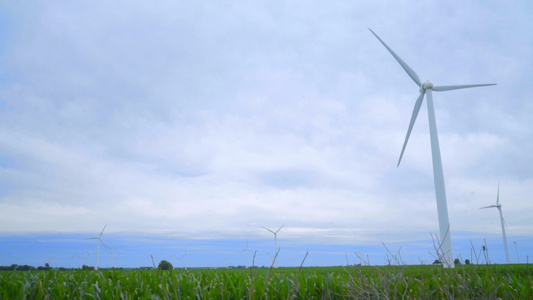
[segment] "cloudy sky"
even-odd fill
[[[138,245],[166,244],[160,257],[176,251],[236,251],[244,248],[246,239],[257,250],[272,251],[272,234],[260,227],[283,228],[279,235],[279,245],[296,252],[316,247],[326,265],[327,253],[379,252],[386,256],[382,242],[413,250],[403,250],[412,263],[431,260],[432,234],[438,232],[426,106],[422,107],[400,167],[395,167],[419,89],[367,28],[371,28],[417,72],[422,81],[431,80],[435,85],[493,83],[498,86],[438,93],[434,96],[454,247],[470,257],[470,241],[477,245],[489,240],[494,261],[504,262],[498,211],[478,209],[496,202],[498,182],[513,261],[517,261],[513,241],[517,242],[523,262],[533,250],[533,109],[531,79],[533,75],[533,4],[526,0],[513,2],[423,3],[413,5],[408,1],[215,1],[205,4],[180,1],[143,2],[137,1],[42,1],[22,2],[1,1],[0,13],[0,264],[27,263],[24,257],[35,255],[43,246],[31,246],[26,256],[16,254],[34,239],[63,249],[62,243],[76,244],[76,251],[96,251],[94,244],[81,238],[97,235],[106,223],[106,243],[121,246],[122,265],[136,264],[125,258]],[[64,266],[73,253],[54,254],[54,246],[45,254]],[[218,265],[222,262],[208,263],[198,255],[196,265]]]

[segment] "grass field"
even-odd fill
[[[439,266],[381,266],[319,267],[264,269],[204,269],[164,271],[158,270],[136,270],[60,271],[56,270],[42,271],[0,271],[0,299],[322,299],[397,299],[406,298],[429,299],[533,299],[532,287],[533,283],[532,270],[529,265],[461,265],[454,269],[443,269]]]

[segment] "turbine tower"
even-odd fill
[[[508,246],[505,228],[507,225],[503,217],[502,208],[501,210],[502,205],[499,202],[499,183],[498,185],[497,202],[495,205],[485,206],[487,207],[482,207],[479,209],[493,208],[493,207],[498,209],[500,215],[500,219],[501,223],[504,246],[506,258],[506,263],[509,264],[510,260]]]
[[[277,267],[277,257],[276,255],[278,250],[277,243],[277,234],[285,225],[284,223],[282,226],[277,229],[279,230],[273,231],[265,227],[261,227],[264,229],[274,234],[275,245],[274,252],[274,260],[273,265],[276,269]]]
[[[464,85],[442,86],[435,86],[429,81],[422,83],[417,74],[374,32],[369,28],[371,32],[392,55],[416,84],[419,88],[420,94],[415,103],[405,140],[402,149],[398,162],[397,167],[399,166],[415,122],[425,95],[427,102],[429,125],[435,190],[439,223],[439,232],[440,230],[439,244],[442,256],[443,264],[444,268],[454,268],[454,263],[451,239],[450,227],[447,208],[445,186],[440,151],[433,101],[432,95],[432,91],[448,91],[452,90],[476,87],[495,85],[496,84],[478,84]]]
[[[99,235],[94,237],[86,238],[86,240],[90,239],[94,239],[98,240],[97,244],[97,248],[96,261],[95,270],[98,270],[98,266],[99,252],[99,248],[100,244],[104,245],[106,248],[107,246],[101,239],[101,237],[107,225],[108,224],[106,224]]]

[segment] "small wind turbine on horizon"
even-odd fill
[[[246,242],[246,248],[245,248],[239,252],[246,252],[246,263],[245,267],[248,268],[249,256],[249,254],[251,251],[248,246],[248,239]]]
[[[111,247],[110,250],[111,251],[110,256],[110,268],[113,268],[113,254],[114,250],[115,250],[119,247]]]
[[[518,250],[517,243],[516,241],[513,241],[515,247],[517,259],[517,263],[519,264],[520,262]]]
[[[80,261],[80,269],[82,268],[83,264],[83,257],[76,252],[73,256],[70,257],[76,260],[77,259],[81,260]]]
[[[497,208],[499,212],[502,230],[502,234],[503,238],[505,252],[506,258],[506,263],[509,264],[510,260],[508,246],[505,228],[507,225],[503,217],[502,208],[501,209],[502,205],[499,202],[499,185],[498,183],[497,202],[495,205],[493,205],[482,207],[479,209],[493,208]]]
[[[90,263],[90,252],[88,251],[86,251],[87,256],[86,257],[86,263],[88,267]]]
[[[99,235],[94,237],[86,238],[85,239],[87,240],[92,239],[96,239],[97,241],[97,246],[96,261],[95,270],[98,270],[99,249],[101,243],[102,244],[107,248],[109,248],[102,240],[101,238],[104,231],[107,225],[108,224],[106,224]]]
[[[463,85],[441,86],[434,86],[429,80],[423,84],[417,74],[374,32],[369,28],[371,32],[392,55],[416,84],[419,88],[420,94],[415,103],[405,140],[402,149],[398,162],[397,167],[399,166],[415,122],[425,95],[427,99],[427,104],[431,145],[434,181],[440,232],[439,243],[442,255],[443,266],[447,268],[454,268],[454,263],[450,228],[446,198],[445,186],[440,151],[433,101],[432,95],[432,91],[447,91],[468,88],[496,85],[494,84],[477,84]]]
[[[184,254],[182,254],[181,258],[182,262],[182,266],[183,266],[185,270],[187,270],[187,266],[186,262],[185,257],[191,255],[187,250],[187,248],[185,248],[185,250]]]
[[[269,229],[265,227],[261,227],[264,229],[274,234],[275,245],[274,250],[274,258],[273,267],[276,268],[277,268],[277,257],[276,255],[278,250],[277,241],[277,233],[286,225],[284,224],[275,231]]]
[[[175,248],[174,250],[170,256],[169,255],[169,259],[170,259],[174,258],[174,262],[176,265],[177,267],[177,262],[176,262],[178,259],[177,255],[177,251]]]

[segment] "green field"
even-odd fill
[[[429,266],[391,266],[373,267],[369,266],[285,268],[271,269],[208,269],[163,271],[159,270],[131,270],[65,271],[54,270],[44,271],[0,271],[0,299],[321,299],[398,299],[403,298],[446,299],[533,299],[532,287],[533,283],[532,270],[529,265],[462,265],[452,270]]]

